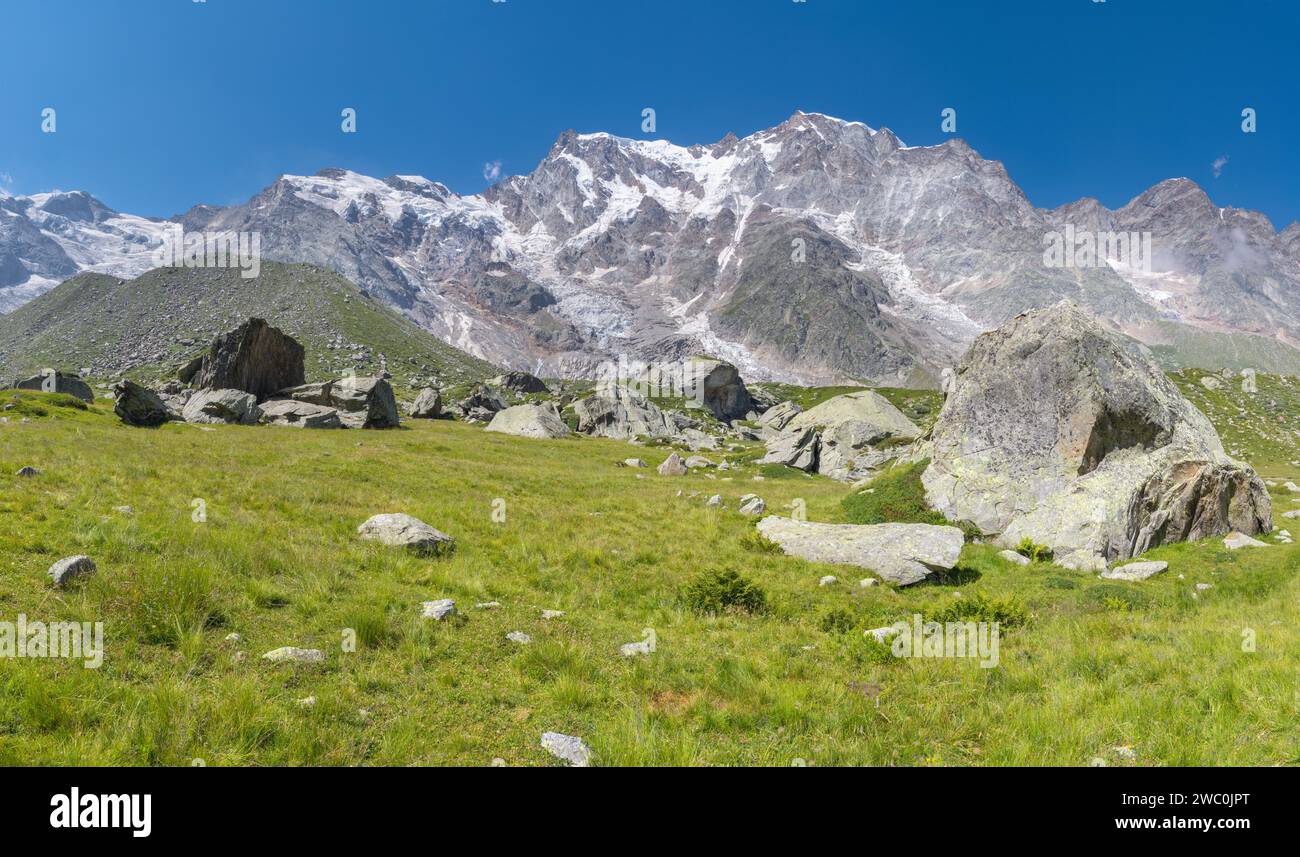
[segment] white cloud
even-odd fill
[[[490,182],[495,182],[500,178],[502,170],[502,162],[498,160],[485,163],[483,167],[483,175],[484,179]]]
[[[1224,167],[1229,160],[1228,156],[1220,156],[1213,161],[1212,166],[1214,178],[1217,178],[1221,176]]]

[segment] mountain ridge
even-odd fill
[[[1151,345],[1197,339],[1197,354],[1232,363],[1242,352],[1277,362],[1261,367],[1293,371],[1300,338],[1300,223],[1279,231],[1259,212],[1214,206],[1202,188],[1187,179],[1165,179],[1113,211],[1088,197],[1051,209],[1034,207],[1000,161],[986,159],[958,137],[933,146],[908,147],[891,131],[816,113],[798,112],[772,129],[687,147],[665,142],[565,130],[532,172],[504,179],[478,195],[460,196],[434,180],[401,174],[379,179],[332,167],[311,176],[285,175],[240,206],[195,206],[173,220],[189,230],[259,230],[266,258],[308,262],[336,271],[399,309],[446,342],[493,363],[555,376],[586,375],[616,355],[659,360],[704,350],[736,363],[748,377],[807,382],[933,383],[978,333],[1024,310],[1069,298]],[[1096,231],[1152,232],[1154,252],[1150,271],[1105,263],[1086,268],[1044,266],[1044,235],[1068,226]],[[147,248],[149,229],[132,222],[137,250]],[[40,205],[42,224],[64,216]]]

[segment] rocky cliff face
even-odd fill
[[[1025,538],[1052,548],[1058,561],[1069,566],[1096,569],[1164,543],[1219,535],[1235,530],[1251,534],[1271,529],[1271,504],[1262,481],[1249,466],[1228,458],[1211,423],[1182,396],[1142,344],[1105,329],[1080,308],[1064,303],[1021,315],[977,340],[959,368],[932,434],[928,452],[932,462],[923,475],[929,503],[952,520],[969,520],[1010,546]]]
[[[565,132],[531,174],[508,178],[478,196],[459,196],[435,181],[406,175],[377,179],[333,168],[311,176],[285,176],[243,205],[226,208],[199,206],[177,218],[188,230],[259,231],[267,258],[313,263],[336,271],[409,315],[445,341],[495,363],[547,375],[583,375],[608,358],[673,359],[706,352],[736,364],[747,378],[823,382],[856,379],[892,383],[933,383],[980,333],[1025,310],[1070,299],[1143,340],[1179,351],[1195,331],[1198,362],[1231,364],[1237,354],[1296,361],[1300,325],[1300,225],[1279,232],[1258,212],[1217,208],[1185,178],[1163,182],[1114,212],[1089,199],[1050,211],[1033,207],[999,162],[985,159],[959,139],[928,147],[907,147],[892,132],[817,114],[797,113],[776,127],[704,146]],[[12,306],[73,270],[144,264],[160,224],[115,214],[89,198],[0,197],[0,306]],[[1152,233],[1150,267],[1096,257],[1084,266],[1045,264],[1048,235],[1066,231]]]

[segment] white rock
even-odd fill
[[[1234,532],[1226,536],[1223,541],[1225,546],[1231,550],[1235,550],[1246,547],[1266,547],[1266,543],[1257,540],[1239,532]]]
[[[999,552],[999,556],[1004,559],[1015,564],[1024,566],[1030,564],[1030,559],[1015,551],[1007,549]]]
[[[706,503],[706,507],[720,507],[722,504],[722,499],[720,495],[715,494],[708,499]]]
[[[897,634],[901,633],[901,628],[896,625],[879,628],[866,630],[863,635],[872,637],[879,643],[884,643]]]
[[[289,646],[276,649],[263,654],[263,659],[276,663],[289,662],[312,663],[321,663],[325,661],[325,655],[323,651],[315,649],[307,649]]]
[[[739,510],[742,514],[753,516],[758,516],[764,514],[766,507],[765,502],[761,497],[753,496],[748,499],[742,498],[742,504]]]
[[[376,541],[389,546],[405,547],[414,552],[424,555],[441,553],[451,550],[454,546],[454,538],[409,515],[400,513],[375,515],[359,526],[357,531],[362,539]]]
[[[545,732],[541,738],[541,746],[557,758],[567,762],[573,767],[589,767],[591,756],[590,750],[580,738],[554,732]]]
[[[451,599],[441,599],[422,603],[422,618],[429,618],[440,621],[446,617],[455,613],[455,602]]]
[[[97,568],[95,562],[89,557],[82,554],[61,559],[49,568],[48,573],[56,587],[62,587],[68,585],[81,578],[86,577],[96,572]]]
[[[544,620],[549,620],[563,617],[566,611],[542,609],[541,614],[541,618]]]
[[[489,601],[489,602],[476,603],[476,609],[494,610],[500,608],[501,604],[496,601]]]
[[[880,583],[876,578],[864,578],[859,582],[859,586],[863,588],[868,588],[876,586]]]
[[[932,572],[951,569],[955,566],[964,544],[964,534],[957,527],[898,523],[867,525],[810,523],[769,515],[757,524],[758,531],[781,546],[785,554],[812,561],[855,566],[869,570],[897,585],[911,585],[924,579]]]
[[[1142,561],[1116,567],[1101,573],[1100,577],[1104,579],[1129,581],[1134,582],[1143,581],[1168,569],[1168,563],[1163,561]]]
[[[512,642],[523,645],[529,644],[532,642],[532,638],[528,634],[518,631],[507,633],[506,639]]]
[[[819,578],[819,586],[823,587],[833,585],[838,582],[837,576],[827,575]]]

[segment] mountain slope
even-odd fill
[[[266,258],[313,264],[339,272],[460,349],[496,363],[547,375],[582,376],[619,355],[648,360],[704,352],[734,361],[748,377],[819,383],[918,383],[938,377],[980,332],[1028,309],[1070,299],[1181,362],[1234,365],[1243,354],[1269,361],[1256,368],[1291,369],[1300,334],[1300,225],[1279,232],[1258,212],[1216,208],[1200,188],[1183,178],[1161,182],[1115,212],[1088,198],[1050,211],[1034,207],[999,162],[985,159],[958,138],[928,147],[907,147],[891,131],[800,111],[776,127],[704,146],[564,132],[532,173],[507,179],[476,196],[459,196],[437,182],[409,175],[378,179],[335,168],[310,176],[284,176],[242,206],[198,206],[175,219],[191,231],[259,231]],[[1150,270],[1101,259],[1085,267],[1047,265],[1043,251],[1049,235],[1066,230],[1151,232],[1154,253]],[[9,199],[10,216],[0,218],[0,241],[31,248],[17,265],[35,271],[41,237],[72,215],[100,230],[120,223],[85,200],[36,201]],[[118,252],[122,266],[150,248],[147,238],[124,251],[109,235],[81,256]],[[42,277],[66,264],[48,247]],[[10,304],[32,290],[30,283],[10,286]]]
[[[78,275],[0,319],[0,377],[16,377],[48,367],[90,370],[89,376],[106,379],[123,373],[152,378],[172,373],[176,366],[205,350],[214,337],[252,316],[262,317],[304,343],[308,379],[333,377],[350,368],[363,375],[388,369],[398,386],[449,385],[494,375],[494,367],[447,345],[380,301],[366,295],[341,276],[311,266],[265,262],[257,279],[241,279],[238,269],[159,268],[130,281],[91,272]]]

